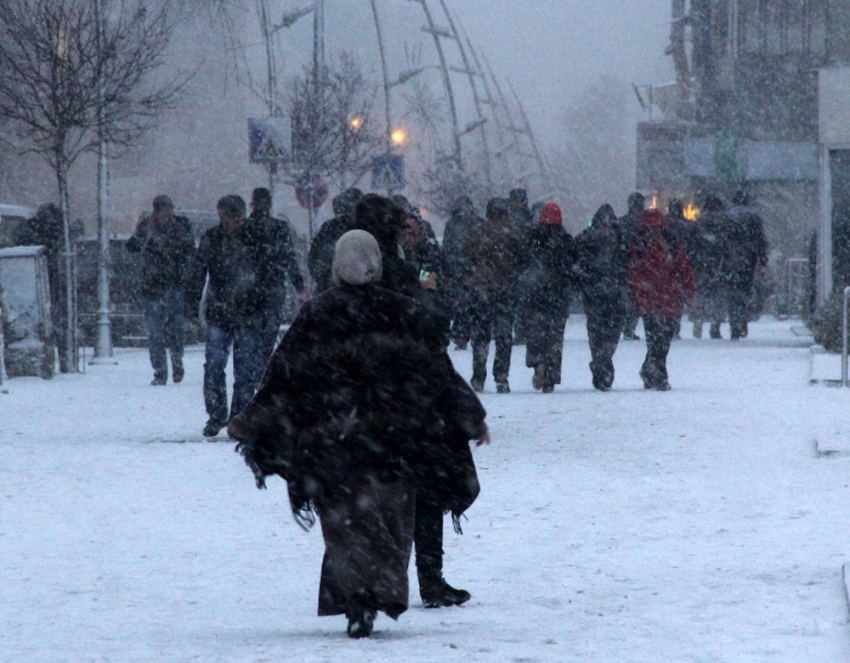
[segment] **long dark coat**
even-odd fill
[[[320,589],[319,614],[342,614],[353,593],[367,591],[379,608],[394,618],[407,608],[407,572],[413,523],[413,494],[419,481],[439,482],[443,507],[458,515],[473,502],[479,490],[468,442],[486,432],[484,409],[471,389],[455,371],[430,320],[415,301],[376,285],[342,286],[331,289],[306,303],[276,350],[257,395],[234,421],[240,440],[239,448],[261,487],[268,475],[278,474],[288,482],[291,506],[299,522],[310,522],[312,506],[320,516],[327,548]]]
[[[559,225],[539,225],[529,230],[527,240],[528,266],[523,277],[523,285],[521,318],[526,336],[527,353],[526,364],[530,367],[545,364],[549,376],[553,384],[560,384],[560,378],[564,329],[569,313],[570,300],[574,283],[573,268],[575,260],[574,238]]]

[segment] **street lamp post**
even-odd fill
[[[108,164],[107,145],[104,135],[103,41],[104,37],[103,27],[104,21],[102,0],[96,0],[95,7],[96,21],[98,96],[98,201],[97,205],[99,250],[98,257],[98,297],[97,336],[93,356],[89,364],[118,364],[113,355],[111,333],[109,279],[110,254],[109,229],[107,216],[108,200]]]

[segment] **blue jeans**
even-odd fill
[[[241,412],[253,396],[259,377],[259,373],[265,365],[266,358],[262,357],[262,328],[258,326],[245,326],[226,328],[208,325],[206,339],[204,374],[204,394],[206,409],[211,420],[223,423]],[[232,400],[228,417],[226,376],[225,371],[227,365],[231,344],[233,348],[233,365],[234,383]]]
[[[170,289],[160,296],[146,299],[145,311],[148,331],[150,361],[155,373],[156,377],[167,378],[168,370],[166,348],[170,349],[172,364],[177,364],[182,361],[184,350],[185,333],[184,326],[184,294],[182,290]]]

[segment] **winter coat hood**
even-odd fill
[[[662,212],[656,209],[649,209],[644,212],[639,227],[640,230],[662,230],[668,227],[667,222]]]
[[[380,249],[377,242],[373,236],[367,232],[360,230],[353,230],[347,232],[338,240],[332,263],[332,276],[334,284],[338,286],[343,284],[360,285],[380,281],[382,274],[382,263]]]

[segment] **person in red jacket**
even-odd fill
[[[666,365],[666,360],[676,328],[676,323],[681,317],[685,303],[692,303],[695,292],[694,280],[690,264],[683,248],[669,229],[665,217],[659,210],[651,209],[643,213],[629,258],[629,281],[632,294],[639,314],[643,318],[647,344],[647,355],[640,372],[645,388],[663,391],[670,390]]]

